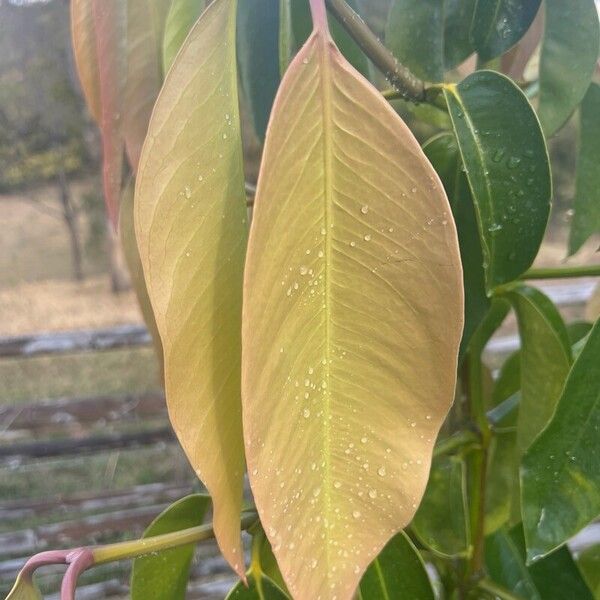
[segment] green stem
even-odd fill
[[[384,45],[371,30],[357,13],[343,0],[326,0],[327,6],[336,19],[345,29],[365,54],[385,76],[403,99],[419,103],[429,101],[428,94],[425,83],[414,75],[409,69],[400,63],[396,58]]]
[[[214,538],[214,532],[212,524],[208,524],[156,536],[90,548],[93,556],[93,565],[133,558],[143,555]],[[252,526],[258,518],[256,511],[249,511],[242,514],[241,527],[244,530]]]
[[[502,587],[486,579],[484,579],[479,582],[477,587],[481,590],[489,593],[490,594],[503,600],[521,600],[521,598],[515,595],[509,591]]]
[[[463,430],[439,442],[434,449],[433,455],[436,457],[451,454],[458,450],[470,449],[479,446],[479,437],[474,433],[467,430]]]
[[[558,279],[584,277],[588,276],[595,277],[600,277],[600,264],[598,265],[589,265],[569,267],[543,268],[533,268],[527,271],[518,278],[522,280],[547,279]]]

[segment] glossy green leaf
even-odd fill
[[[443,81],[445,71],[455,67],[473,52],[469,36],[470,26],[476,0],[394,0],[391,5],[385,36],[386,44],[397,59],[420,78],[431,81]]]
[[[154,108],[136,182],[135,219],[137,239],[147,285],[164,350],[166,399],[173,427],[193,467],[213,498],[215,535],[225,557],[240,575],[244,573],[240,531],[244,461],[241,420],[240,379],[242,278],[246,241],[247,219],[238,106],[235,42],[236,4],[234,0],[215,0],[197,21],[173,63]]]
[[[563,546],[537,562],[527,567],[530,576],[542,600],[562,600],[569,598],[580,600],[593,600],[592,595],[573,558],[568,548]],[[520,524],[510,530],[510,536],[520,553],[522,560],[525,560],[525,543],[522,526]]]
[[[471,31],[474,44],[481,61],[486,62],[503,54],[520,40],[530,27],[538,11],[540,4],[540,0],[477,0]]]
[[[477,354],[481,353],[491,338],[502,324],[510,311],[510,304],[502,298],[496,297],[492,299],[491,306],[484,318],[476,329],[469,344],[469,349],[473,349]]]
[[[308,38],[312,30],[312,22],[309,7],[309,0],[280,0],[280,12],[281,16],[280,25],[280,71],[282,75],[295,55]],[[370,68],[368,60],[360,48],[353,39],[337,21],[334,17],[329,17],[329,24],[332,36],[336,44],[344,56],[361,74],[368,77]],[[356,0],[347,0],[347,4],[356,12],[357,11]]]
[[[570,343],[574,346],[583,340],[590,332],[593,326],[593,324],[587,321],[573,321],[567,325],[567,331],[569,338]]]
[[[600,545],[597,544],[582,551],[577,558],[577,565],[585,580],[595,599],[600,598]]]
[[[501,367],[494,385],[492,397],[492,405],[496,406],[520,390],[521,386],[521,355],[519,350],[507,357],[507,358]]]
[[[423,545],[437,554],[444,557],[467,556],[469,548],[469,534],[465,463],[460,457],[450,456],[442,456],[433,459],[428,484],[423,499],[411,524],[411,528],[416,536]]]
[[[424,144],[423,150],[440,177],[447,193],[457,226],[462,261],[465,298],[465,323],[460,353],[462,357],[474,332],[489,310],[490,302],[486,292],[483,265],[483,257],[473,202],[466,177],[462,169],[462,162],[454,135],[450,133],[441,133]]]
[[[483,252],[487,286],[490,290],[500,284],[514,280],[530,266],[536,256],[544,234],[549,215],[551,195],[550,169],[544,138],[534,112],[522,91],[507,78],[492,71],[477,71],[456,86],[448,85],[444,91],[475,204]]]
[[[529,449],[523,459],[521,475],[524,531],[527,544],[527,556],[530,561],[546,554],[562,544],[600,514],[600,453],[598,449],[598,434],[600,427],[600,320],[595,325],[584,348],[572,368],[551,421]]]
[[[18,575],[14,585],[5,600],[43,600],[43,597],[31,576],[22,573],[21,571]]]
[[[517,315],[522,346],[521,355],[521,399],[518,423],[517,441],[520,455],[526,450],[551,418],[570,367],[571,359],[570,343],[564,322],[552,302],[539,290],[523,285],[517,285],[506,296],[512,303]]]
[[[550,136],[563,125],[583,98],[588,88],[598,57],[600,32],[599,34],[598,13],[594,0],[579,0],[568,2],[561,0],[545,0],[545,28],[540,59],[539,78],[539,100],[538,113],[546,136]]]
[[[151,335],[157,359],[160,366],[160,377],[162,381],[164,368],[163,361],[163,349],[147,289],[135,234],[134,217],[134,183],[132,179],[125,187],[121,197],[119,217],[119,235],[121,244],[134,291],[145,323]]]
[[[204,9],[206,4],[206,0],[171,0],[171,4],[167,17],[165,25],[163,44],[163,71],[166,74],[170,68],[186,37],[194,24]]]
[[[393,600],[434,600],[434,593],[424,563],[417,550],[404,532],[400,532],[388,542],[379,555],[371,564],[365,573],[360,583],[358,600],[376,600],[380,599]]]
[[[133,561],[130,587],[131,600],[184,600],[186,596],[186,591],[195,545],[190,544],[139,557]],[[171,505],[160,514],[149,526],[145,531],[143,537],[150,537],[201,525],[207,510],[210,505],[210,497],[206,495],[194,494],[181,499]]]
[[[272,105],[280,80],[278,54],[279,32],[279,0],[257,0],[239,3],[237,32],[238,56],[241,84],[251,112],[255,130],[260,139],[264,139],[266,129]]]
[[[288,596],[270,579],[262,572],[259,576],[250,572],[247,576],[247,584],[241,581],[237,583],[235,587],[226,595],[226,600],[288,600]]]
[[[574,207],[574,214],[571,226],[569,241],[569,255],[576,253],[591,235],[600,233],[600,171],[597,167],[600,163],[600,85],[592,83],[582,103],[580,111],[580,145],[577,165],[576,188]]]
[[[162,47],[165,21],[169,4],[163,0],[127,0],[127,77],[124,100],[124,134],[127,153],[132,170],[136,172],[151,113],[163,81],[162,64]]]
[[[535,586],[517,545],[508,533],[504,530],[499,530],[485,539],[485,566],[490,578],[516,596],[525,600],[543,600]]]
[[[442,184],[410,131],[379,93],[352,69],[326,33],[324,6],[315,0],[315,10],[322,9],[320,25],[288,68],[275,102],[264,150],[245,269],[242,378],[244,427],[249,478],[257,508],[290,593],[299,600],[326,597],[351,598],[366,568],[390,538],[412,519],[426,486],[433,444],[454,396],[457,352],[462,328],[462,278],[456,230]]]

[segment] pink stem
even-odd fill
[[[92,551],[87,548],[80,548],[71,552],[67,555],[66,559],[69,566],[63,578],[61,588],[60,600],[75,600],[75,593],[78,577],[88,568],[94,564],[94,557]]]
[[[310,5],[314,29],[317,31],[327,32],[328,30],[327,12],[326,11],[325,0],[310,0]]]

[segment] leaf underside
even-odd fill
[[[288,588],[296,599],[351,598],[364,571],[388,540],[411,520],[426,485],[433,444],[453,398],[457,352],[463,321],[462,277],[456,231],[441,182],[407,127],[377,92],[343,58],[327,34],[319,30],[312,35],[289,67],[277,96],[266,139],[245,271],[242,378],[244,431],[250,481],[260,516]]]

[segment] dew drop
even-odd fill
[[[364,240],[367,241],[367,242],[371,240],[371,235],[369,234],[367,234],[364,236]]]
[[[385,476],[386,472],[385,466],[384,468],[383,466],[379,468],[377,472],[379,476]]]
[[[356,519],[360,518],[361,516],[361,515],[360,511],[356,510],[354,512],[353,510],[352,516]]]
[[[310,416],[310,410],[307,408],[306,407],[303,411],[303,414],[304,418],[309,418]]]
[[[361,208],[361,213],[363,214],[367,214],[369,209],[367,205],[363,205]]]

